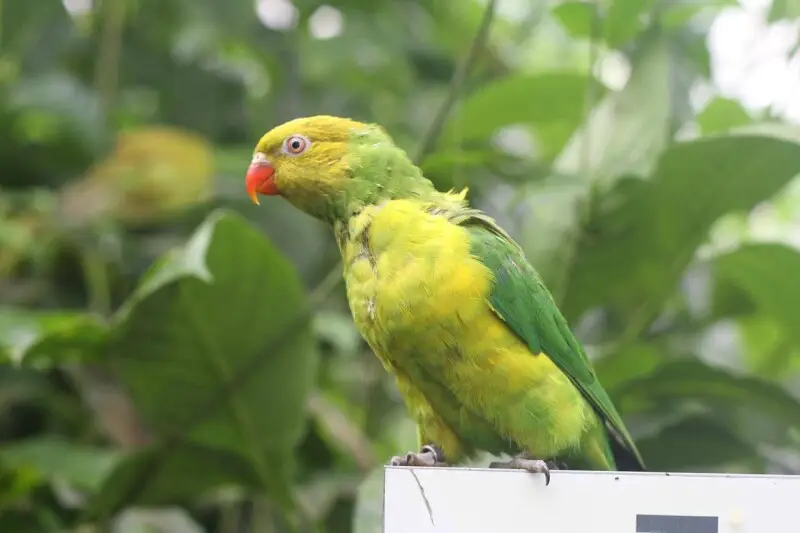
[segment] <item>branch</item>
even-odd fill
[[[83,246],[80,255],[87,294],[88,306],[90,310],[105,319],[109,316],[112,307],[110,289],[106,263],[101,253],[90,244]]]
[[[353,459],[361,473],[367,473],[379,462],[375,455],[370,441],[360,428],[351,422],[345,414],[335,405],[318,392],[309,397],[308,406],[312,417],[316,418],[318,424],[324,427],[333,442]]]
[[[482,19],[465,58],[457,67],[450,81],[446,97],[425,134],[418,150],[415,160],[417,164],[421,164],[425,157],[432,151],[453,106],[457,100],[470,71],[476,61],[480,51],[486,43],[494,16],[496,0],[488,0]]]

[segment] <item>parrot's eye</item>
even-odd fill
[[[288,136],[284,141],[282,149],[285,154],[292,156],[296,156],[302,154],[307,150],[311,143],[309,139],[299,134]]]

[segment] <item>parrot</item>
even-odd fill
[[[469,205],[467,190],[440,192],[382,126],[342,117],[321,115],[292,119],[269,130],[257,143],[244,179],[246,192],[254,204],[260,205],[259,196],[278,196],[331,228],[341,256],[346,296],[356,329],[394,380],[408,412],[417,427],[418,450],[391,457],[390,465],[412,467],[457,466],[483,452],[510,459],[490,462],[489,468],[515,469],[543,475],[549,485],[552,469],[645,471],[644,461],[621,417],[597,377],[590,362],[536,269],[531,265],[520,245],[485,212]]]

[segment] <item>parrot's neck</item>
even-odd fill
[[[356,197],[351,196],[349,202],[345,202],[345,208],[334,218],[333,222],[345,222],[358,215],[368,206],[378,206],[393,200],[410,200],[424,204],[428,207],[437,207],[443,210],[455,209],[465,205],[464,196],[437,191],[431,182],[424,178],[418,178],[405,183],[401,181],[393,183],[388,187],[373,183],[364,185],[364,189],[368,190],[369,194]]]
[[[315,217],[334,226],[347,225],[348,221],[368,207],[380,205],[388,201],[402,199],[415,201],[445,210],[463,208],[466,202],[463,194],[444,193],[437,190],[431,182],[425,178],[420,168],[413,163],[405,152],[380,136],[368,142],[354,145],[348,157],[349,166],[346,177],[323,195],[318,189],[298,200],[300,208]]]
[[[399,149],[361,152],[357,165],[352,171],[346,186],[337,193],[337,201],[329,202],[329,210],[322,218],[330,223],[345,222],[362,211],[365,207],[382,204],[387,201],[401,199],[413,200],[444,207],[453,201],[448,194],[438,191],[430,181],[424,177],[421,170]]]

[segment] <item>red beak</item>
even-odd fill
[[[252,163],[247,170],[245,182],[246,184],[246,190],[253,203],[259,206],[258,194],[271,195],[275,195],[279,194],[274,178],[275,169],[268,161],[258,161]]]

